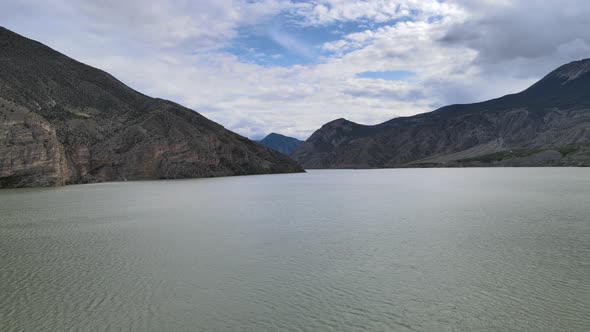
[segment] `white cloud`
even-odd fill
[[[347,0],[318,0],[310,2],[307,6],[299,7],[299,13],[306,18],[308,24],[321,25],[331,23],[335,21],[355,21],[361,19],[370,20],[377,23],[382,23],[401,18],[412,17],[420,20],[439,15],[451,15],[461,9],[457,6],[446,2],[423,0],[387,0],[369,1]]]

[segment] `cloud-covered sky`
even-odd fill
[[[353,0],[12,0],[0,2],[0,25],[50,46],[78,60],[107,71],[135,89],[152,96],[170,99],[192,108],[228,128],[251,138],[260,138],[273,131],[304,139],[326,122],[343,117],[359,123],[374,124],[396,117],[426,112],[447,104],[479,101],[522,90],[559,65],[590,56],[590,2],[585,0]]]

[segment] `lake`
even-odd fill
[[[0,331],[79,330],[193,331],[197,330],[374,331],[537,330],[590,331],[590,168],[497,168],[475,169],[320,170],[301,174],[253,176],[187,180],[110,183],[43,189],[0,190]]]

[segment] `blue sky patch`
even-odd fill
[[[403,21],[412,21],[411,16],[385,22],[376,22],[366,19],[344,22],[340,21],[320,26],[309,26],[301,25],[297,18],[290,14],[282,13],[269,22],[255,26],[244,27],[240,29],[237,37],[223,50],[236,56],[242,61],[267,66],[284,66],[314,64],[321,62],[323,57],[331,54],[321,49],[324,43],[336,41],[349,34],[376,29],[384,26],[393,25]]]
[[[356,76],[360,78],[377,79],[387,80],[392,81],[402,81],[407,80],[417,75],[415,72],[402,70],[393,70],[391,71],[370,71],[359,73]]]

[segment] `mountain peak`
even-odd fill
[[[436,111],[408,117],[400,117],[375,126],[367,126],[340,119],[329,122],[313,133],[303,145],[290,156],[308,168],[355,168],[436,166],[440,167],[463,166],[581,166],[590,165],[590,133],[587,129],[590,124],[590,59],[570,63],[555,70],[525,91],[478,103],[446,106]]]
[[[267,135],[264,139],[276,137],[277,138],[287,138],[289,137],[278,133],[272,132],[271,133]]]
[[[351,125],[355,125],[357,124],[344,118],[340,118],[331,121],[323,125],[325,126],[322,127],[330,128],[334,128],[345,127]]]
[[[334,120],[330,122],[327,123],[332,123],[336,124],[341,123],[345,123],[352,122],[344,118],[339,118]]]
[[[17,39],[21,41],[31,41],[32,43],[32,40],[26,37],[12,31],[2,26],[0,26],[0,38],[6,40],[8,39],[15,40]]]
[[[575,80],[590,73],[590,59],[582,59],[584,60],[575,61],[568,64],[562,66],[555,70],[546,77],[550,78],[556,78],[561,80],[570,81]]]

